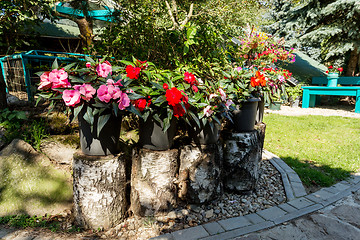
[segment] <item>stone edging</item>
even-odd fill
[[[269,159],[271,163],[275,166],[281,174],[288,200],[288,202],[250,214],[243,216],[226,219],[208,223],[202,225],[181,230],[151,238],[151,240],[189,240],[194,239],[209,240],[230,239],[254,232],[272,227],[297,218],[321,209],[343,198],[360,189],[360,173],[357,173],[348,179],[340,182],[330,187],[322,189],[314,193],[307,195],[303,186],[297,174],[277,156],[267,151],[264,151],[264,156]]]

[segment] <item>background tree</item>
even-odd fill
[[[305,51],[314,58],[319,60],[324,63],[333,63],[346,66],[346,75],[351,76],[355,75],[358,71],[360,42],[360,2],[357,0],[311,0],[301,1],[298,6],[294,6],[289,9],[288,5],[283,3],[283,1],[275,0],[275,10],[287,14],[280,14],[276,23],[271,26],[274,32],[278,35],[286,38],[295,46]]]

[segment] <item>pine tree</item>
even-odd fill
[[[276,22],[269,27],[276,35],[284,37],[292,43],[292,45],[305,50],[308,54],[324,63],[333,63],[341,65],[346,65],[346,75],[354,75],[358,70],[360,43],[360,0],[304,0],[301,4],[292,7],[284,14],[289,6],[280,0],[274,0],[274,5],[278,10],[278,16],[274,18]]]

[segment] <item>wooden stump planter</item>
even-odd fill
[[[132,163],[131,184],[131,209],[134,214],[140,216],[152,216],[164,211],[170,210],[177,205],[176,194],[175,180],[178,167],[178,150],[176,149],[164,151],[155,151],[142,148],[142,149],[133,149]]]
[[[250,191],[254,189],[258,180],[259,176],[258,172],[259,168],[259,163],[262,157],[262,146],[259,133],[257,130],[241,133],[231,133],[227,134],[225,141],[224,148],[224,165],[223,169],[224,183],[225,188],[231,191],[243,192],[244,191]]]
[[[204,203],[215,199],[221,194],[222,190],[221,176],[222,162],[222,149],[220,144],[210,144],[208,145],[201,145],[201,147],[189,145],[185,146],[180,149],[180,161],[178,185],[178,197],[183,200],[189,203]]]
[[[126,195],[126,170],[125,161],[121,155],[98,157],[85,155],[78,151],[74,156],[73,169],[73,182],[74,212],[76,223],[86,229],[108,229],[117,225],[125,216],[128,206]]]

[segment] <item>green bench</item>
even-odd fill
[[[339,77],[338,82],[341,86],[333,87],[326,87],[327,81],[327,77],[312,77],[312,84],[315,84],[319,86],[302,86],[303,91],[302,108],[314,107],[316,102],[316,96],[321,95],[349,96],[356,96],[355,113],[360,113],[360,77]]]

